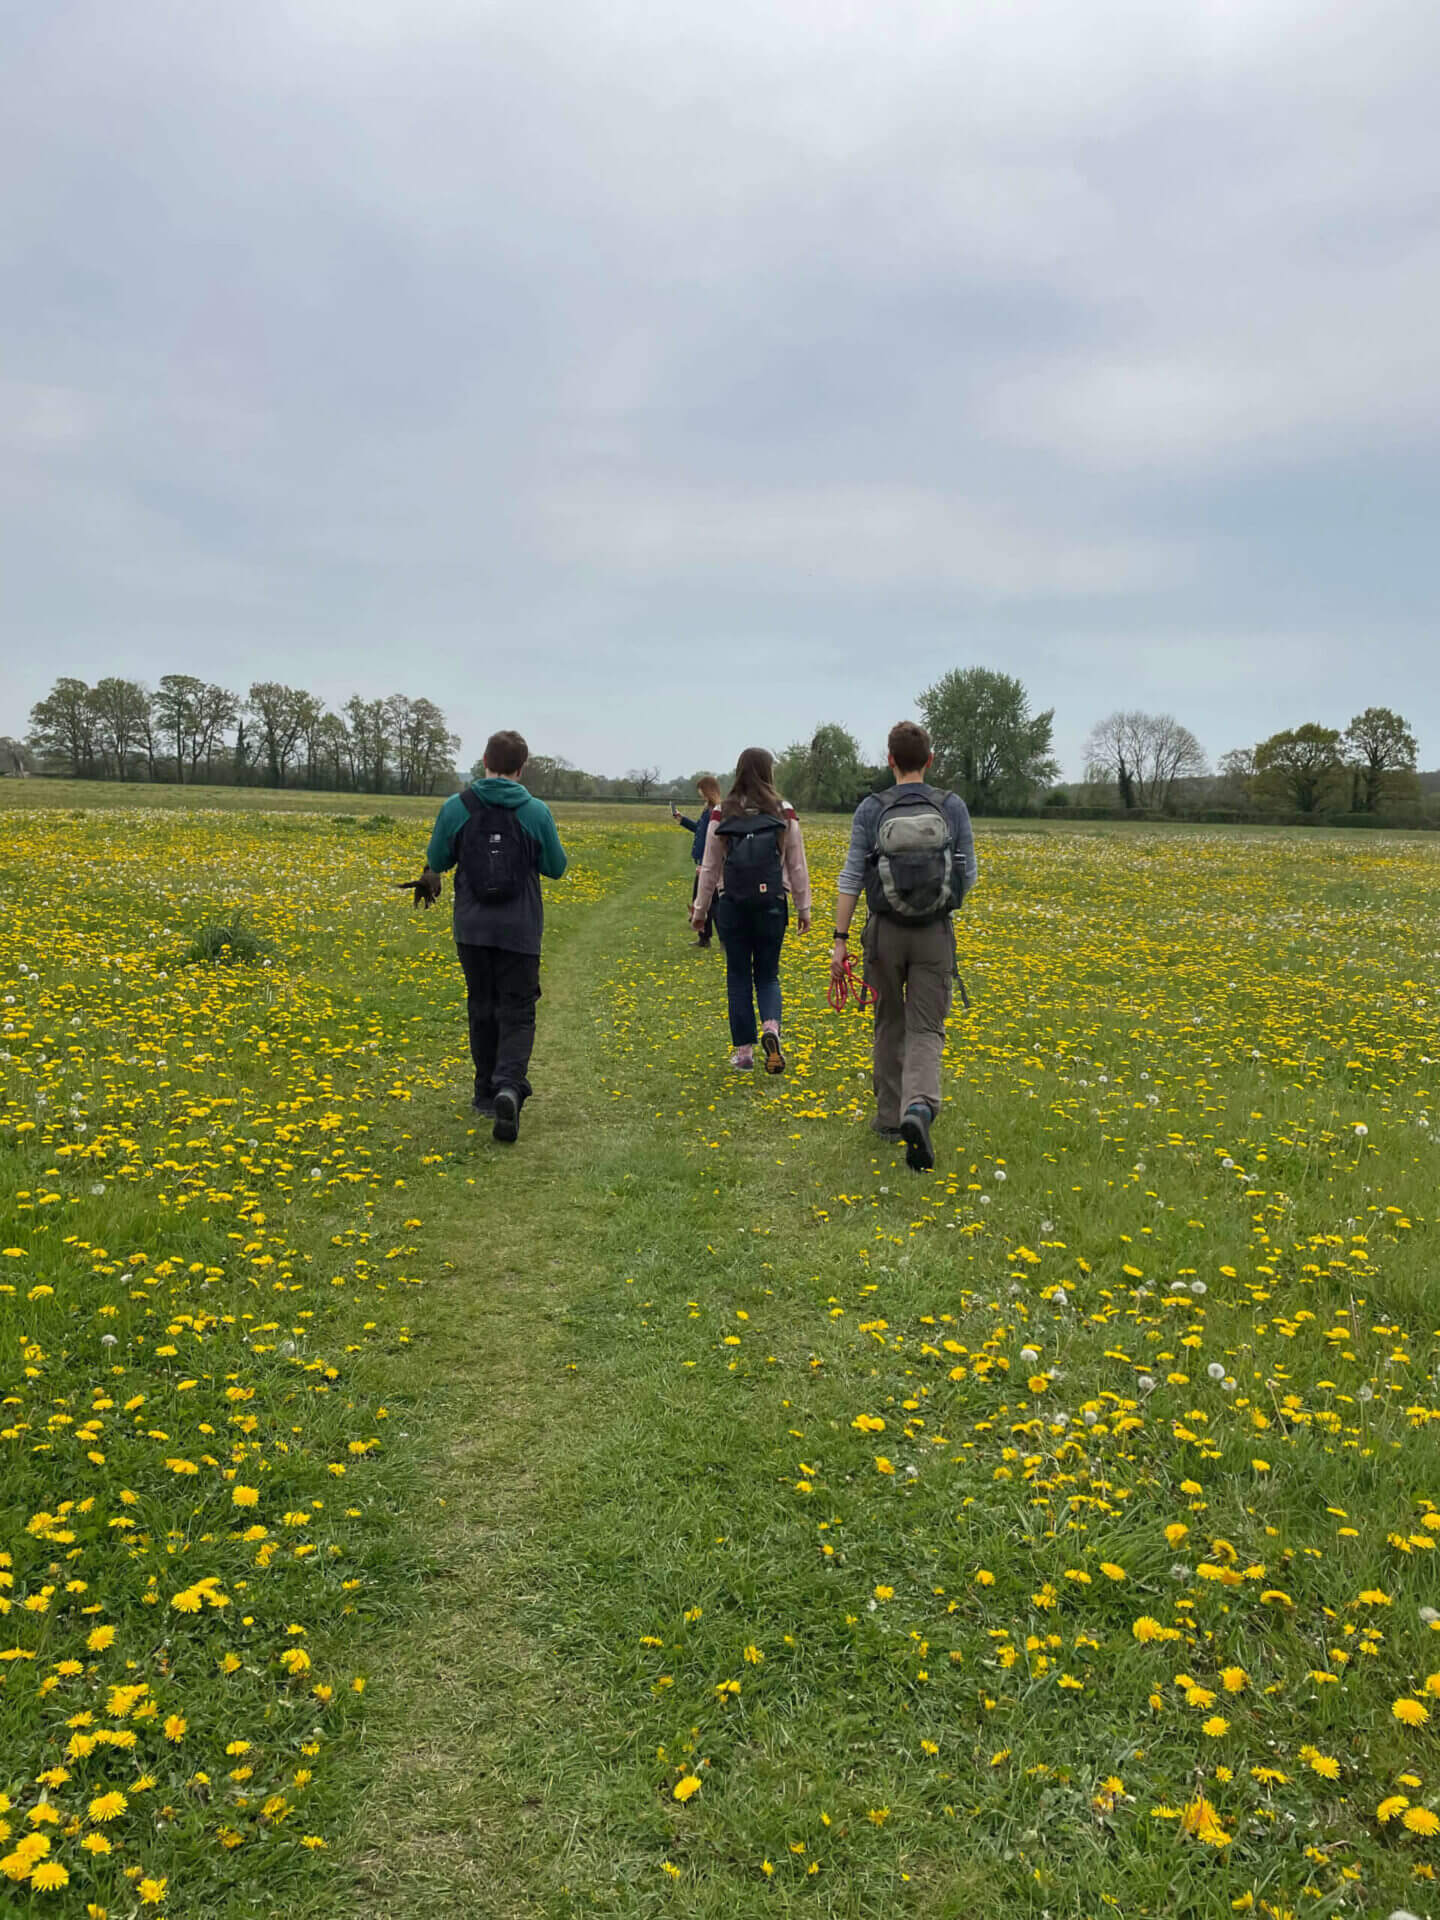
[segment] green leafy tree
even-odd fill
[[[266,761],[268,782],[272,787],[283,788],[296,745],[307,729],[318,721],[318,703],[311,694],[278,683],[254,683],[249,690],[248,707],[257,724],[261,750]]]
[[[391,744],[386,702],[380,699],[367,701],[353,694],[343,709],[349,728],[357,789],[379,793],[384,791],[387,783]]]
[[[154,700],[154,714],[157,728],[171,750],[175,765],[175,778],[178,783],[185,783],[187,765],[193,768],[194,744],[200,728],[199,710],[205,691],[205,683],[192,675],[168,674],[161,677]]]
[[[223,745],[230,728],[236,725],[239,717],[239,703],[237,695],[225,688],[212,683],[203,687],[194,704],[190,754],[191,780],[195,779],[202,754],[205,762],[205,777],[207,782],[211,779],[215,754]]]
[[[1418,751],[1417,742],[1406,721],[1391,709],[1372,706],[1352,719],[1344,735],[1344,744],[1350,763],[1358,773],[1360,811],[1378,812],[1386,800],[1403,791],[1407,785],[1414,787]]]
[[[808,742],[792,744],[777,764],[776,775],[779,789],[798,808],[820,811],[849,811],[869,788],[858,741],[847,730],[836,724],[819,725]]]
[[[65,767],[74,778],[88,777],[94,773],[97,742],[97,716],[89,684],[72,676],[58,678],[49,695],[31,708],[28,744],[48,767]]]
[[[973,667],[949,672],[920,695],[917,704],[935,748],[934,782],[958,791],[974,814],[995,813],[1032,804],[1038,792],[1054,780],[1059,770],[1052,748],[1053,710],[1032,714],[1026,689],[1017,678],[987,668]]]
[[[116,677],[107,677],[98,682],[91,696],[99,749],[114,767],[117,779],[124,781],[129,777],[131,761],[144,749],[151,696],[145,687],[136,682]]]
[[[1343,798],[1344,772],[1339,731],[1313,722],[1276,733],[1255,747],[1255,771],[1261,786],[1300,812],[1315,812]]]
[[[385,702],[387,728],[395,749],[397,778],[401,792],[428,795],[453,773],[453,762],[460,745],[458,736],[451,734],[443,712],[428,698],[413,700],[397,694]]]

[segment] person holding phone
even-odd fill
[[[692,910],[699,885],[699,875],[712,822],[718,817],[721,801],[720,784],[714,776],[706,774],[697,779],[697,788],[704,805],[697,818],[693,820],[681,814],[672,799],[671,806],[672,819],[692,834],[692,858],[695,869],[695,878],[692,887]],[[713,933],[713,910],[698,931],[696,945],[701,949],[710,947]]]

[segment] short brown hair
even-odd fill
[[[519,776],[528,761],[528,746],[523,736],[513,730],[501,730],[492,734],[486,744],[482,762],[489,774],[510,777]]]
[[[887,745],[889,755],[901,773],[911,773],[923,770],[933,756],[930,737],[923,727],[912,721],[902,721],[890,729]]]

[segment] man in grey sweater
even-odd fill
[[[977,865],[969,811],[960,796],[930,787],[925,778],[933,757],[929,735],[916,722],[896,724],[888,738],[888,760],[896,786],[864,799],[854,814],[850,846],[839,878],[831,977],[843,977],[852,920],[862,890],[870,910],[863,934],[864,980],[876,997],[873,1068],[876,1113],[870,1125],[882,1138],[905,1142],[907,1163],[916,1172],[934,1168],[931,1127],[941,1107],[940,1066],[956,968],[952,915],[977,880]]]

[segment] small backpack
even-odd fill
[[[870,910],[914,925],[940,919],[955,909],[957,903],[953,829],[935,792],[924,785],[909,784],[893,788],[883,797],[874,850],[867,859],[866,893]]]
[[[458,863],[478,904],[492,908],[516,900],[535,864],[532,841],[518,822],[514,809],[486,803],[472,788],[465,788],[460,796],[469,816],[458,839]]]
[[[712,829],[727,840],[724,874],[724,890],[727,898],[736,903],[757,902],[763,904],[784,900],[784,883],[781,848],[788,823],[768,814],[739,815],[719,822]]]

